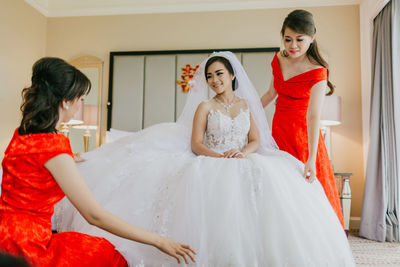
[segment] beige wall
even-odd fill
[[[44,36],[47,28],[46,55],[62,57],[67,60],[82,54],[91,54],[104,59],[103,106],[107,96],[109,51],[125,51],[183,49],[265,47],[280,46],[281,40],[279,33],[282,21],[290,9],[271,9],[265,10],[218,12],[147,15],[101,16],[93,17],[48,18],[45,28],[46,20],[39,17],[35,23],[28,23],[25,29],[21,29],[22,33],[32,35],[29,30],[35,24],[36,36]],[[337,87],[336,94],[343,97],[343,124],[332,128],[332,152],[335,171],[355,173],[351,183],[353,192],[352,209],[352,216],[360,216],[364,179],[362,144],[360,60],[360,43],[359,6],[339,6],[337,7],[324,7],[306,8],[314,14],[317,26],[317,39],[323,52],[328,58],[331,69],[331,79]],[[36,59],[36,54],[31,51],[28,58],[33,60],[24,59],[24,69],[20,68],[18,73],[25,76],[14,80],[23,84],[6,86],[18,92],[7,89],[8,94],[7,99],[13,99],[13,103],[7,100],[8,110],[13,110],[14,117],[4,115],[4,108],[0,107],[1,114],[8,123],[5,130],[0,130],[0,137],[4,140],[14,128],[19,117],[18,109],[20,88],[25,86],[31,63]],[[28,40],[44,50],[39,37],[35,42]],[[11,22],[13,17],[20,19],[20,15],[12,16],[2,9]],[[20,43],[20,39],[16,38],[9,42],[14,45]],[[9,52],[10,48],[0,50]],[[5,147],[2,141],[0,149]],[[8,61],[13,57],[7,55]],[[5,20],[3,14],[0,20]],[[14,72],[8,71],[8,76]]]
[[[58,56],[68,59],[81,54],[92,54],[101,58],[105,61],[104,88],[107,88],[109,57],[109,51],[165,50],[171,49],[232,48],[280,46],[281,41],[279,34],[281,24],[285,16],[292,9],[272,9],[266,10],[196,13],[149,15],[102,16],[94,17],[52,18],[48,19],[47,49],[47,55]],[[326,7],[306,8],[314,14],[317,26],[317,38],[323,52],[327,55],[331,68],[331,79],[337,87],[336,93],[343,97],[343,124],[332,128],[333,162],[336,171],[354,173],[351,183],[353,192],[352,209],[352,216],[360,216],[364,180],[362,144],[361,103],[359,16],[359,6],[339,6],[337,7]]]
[[[0,140],[0,161],[3,158],[4,152],[11,138],[15,128],[19,125],[20,119],[20,114],[19,107],[21,103],[21,90],[30,84],[31,68],[34,62],[45,55],[46,41],[46,29],[47,19],[36,10],[21,0],[2,0],[0,7],[0,34],[1,38],[0,45]]]

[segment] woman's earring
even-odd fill
[[[64,109],[67,110],[69,109],[69,106],[67,104]]]

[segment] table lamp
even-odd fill
[[[325,97],[324,103],[322,108],[321,119],[320,117],[321,130],[327,149],[329,157],[331,158],[331,136],[330,127],[335,126],[341,124],[342,117],[341,106],[341,96],[330,95]]]
[[[74,128],[81,129],[85,129],[84,136],[83,134],[84,147],[84,151],[87,152],[89,147],[89,143],[91,135],[89,130],[95,130],[97,129],[98,117],[98,109],[97,105],[86,105],[86,103],[83,107],[83,125],[75,126],[74,127]]]

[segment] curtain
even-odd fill
[[[360,236],[379,241],[399,241],[400,189],[400,167],[399,163],[400,159],[400,96],[399,77],[400,73],[399,64],[399,33],[400,29],[399,12],[399,0],[391,0],[383,9],[374,20],[373,45],[373,78],[371,94],[371,117],[370,142],[367,166],[360,230]]]

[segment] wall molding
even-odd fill
[[[26,4],[27,3],[37,10],[42,14],[47,17],[49,17],[49,9],[48,0],[25,0]]]
[[[172,1],[169,3],[158,1],[151,1],[147,4],[135,4],[134,0],[130,3],[125,1],[122,4],[115,0],[112,5],[91,4],[69,5],[67,1],[60,1],[61,5],[57,6],[50,0],[24,0],[29,4],[38,10],[47,17],[61,17],[84,16],[124,15],[131,14],[148,14],[171,13],[196,12],[230,11],[245,10],[280,8],[295,8],[302,7],[325,6],[359,5],[362,0],[326,0],[322,2],[314,0],[294,0],[268,1],[262,0],[244,1],[236,1],[222,0],[210,2],[194,1]]]
[[[359,217],[350,217],[350,223],[349,228],[352,230],[359,230],[360,226],[360,224],[361,218]]]

